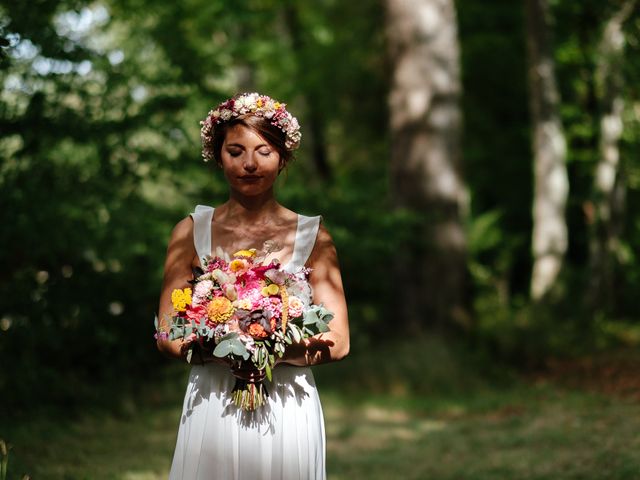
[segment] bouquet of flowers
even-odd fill
[[[257,378],[272,378],[272,372],[277,356],[282,358],[288,345],[329,330],[328,323],[334,315],[321,305],[312,304],[312,291],[308,281],[309,269],[303,267],[293,273],[286,271],[277,260],[263,264],[269,249],[263,254],[251,249],[238,251],[231,257],[219,251],[215,257],[207,257],[204,262],[204,269],[194,269],[194,279],[190,282],[193,288],[175,289],[172,293],[173,313],[168,323],[169,329],[161,331],[156,318],[157,335],[172,340],[182,338],[190,344],[188,360],[196,347],[211,350],[213,355],[221,358],[228,357],[237,368],[250,366],[261,373]],[[268,393],[261,380],[250,380],[238,377],[231,396],[234,404],[245,410],[253,410],[264,405]]]

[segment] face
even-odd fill
[[[235,125],[227,130],[221,150],[221,165],[228,182],[233,191],[246,196],[256,196],[270,191],[279,173],[280,161],[280,156],[276,149],[253,130],[243,125]]]

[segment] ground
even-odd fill
[[[640,401],[639,360],[625,356],[605,356],[567,361],[548,361],[546,369],[519,377],[516,381],[500,386],[479,386],[463,393],[419,395],[402,388],[393,388],[388,391],[347,391],[321,372],[317,376],[326,419],[328,479],[468,479],[472,480],[519,479],[640,479]],[[95,411],[69,417],[40,415],[27,421],[10,421],[0,428],[0,436],[12,445],[8,458],[8,480],[20,479],[27,473],[34,479],[105,479],[148,480],[166,478],[170,462],[180,410],[180,391],[163,391],[150,393],[143,401],[124,401],[114,412]]]

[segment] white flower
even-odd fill
[[[220,285],[229,284],[234,284],[236,280],[235,275],[231,274],[227,274],[220,269],[216,269],[211,272],[211,275],[216,282]]]
[[[238,338],[244,345],[250,353],[253,353],[256,347],[253,337],[249,335],[245,334],[241,334]]]
[[[210,294],[214,286],[213,282],[209,280],[204,280],[196,283],[192,300],[193,305],[197,305],[201,304],[204,299]]]
[[[237,292],[235,286],[231,284],[227,284],[224,289],[225,295],[229,300],[233,301],[237,299]]]
[[[299,280],[288,287],[287,289],[290,295],[296,297],[306,305],[309,305],[311,302],[312,292],[311,288],[309,284],[306,280]]]
[[[288,313],[292,318],[296,318],[302,316],[304,309],[305,305],[298,297],[294,296],[290,296],[289,299]]]

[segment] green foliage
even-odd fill
[[[372,352],[360,351],[338,364],[314,368],[322,399],[327,439],[327,471],[329,478],[428,478],[488,480],[497,478],[558,479],[634,478],[640,466],[637,452],[640,405],[631,398],[589,392],[581,385],[569,386],[548,376],[537,376],[531,381],[504,379],[504,371],[480,376],[478,366],[487,367],[483,358],[459,356],[457,349],[465,350],[464,345],[452,345],[439,339],[416,339],[417,352],[403,342],[386,344],[382,374],[393,374],[377,382],[374,391],[363,387],[377,375],[371,366]],[[180,415],[182,388],[189,370],[176,364],[165,372],[164,379],[145,385],[139,394],[114,412],[85,409],[77,415],[51,410],[45,415],[13,416],[0,423],[1,435],[13,444],[7,478],[16,480],[26,471],[35,478],[90,478],[96,480],[118,478],[167,478]],[[637,354],[627,373],[635,379]],[[588,370],[588,389],[596,382]],[[440,380],[435,386],[428,387],[434,377]],[[576,376],[568,374],[567,381],[574,381]]]
[[[49,403],[69,404],[97,398],[115,382],[126,391],[159,363],[152,336],[165,247],[172,227],[198,203],[217,205],[226,198],[226,183],[220,174],[200,164],[199,121],[213,105],[239,90],[257,90],[287,101],[303,125],[303,145],[296,160],[278,182],[278,197],[286,206],[306,214],[322,213],[338,249],[354,332],[353,348],[370,348],[397,332],[396,286],[390,278],[399,245],[420,245],[413,232],[426,213],[392,210],[388,190],[387,88],[389,79],[384,40],[384,10],[380,2],[274,0],[161,2],[146,0],[38,0],[36,16],[30,2],[0,1],[0,132],[0,222],[0,348],[2,405],[27,407],[45,397]],[[640,80],[638,11],[625,24],[624,98],[628,105],[621,152],[628,213],[616,263],[614,308],[595,311],[583,308],[588,267],[589,226],[583,209],[590,200],[599,138],[600,87],[594,76],[602,26],[621,2],[552,2],[558,78],[562,97],[562,116],[568,140],[571,190],[568,214],[570,245],[566,272],[552,302],[542,313],[528,305],[532,179],[522,4],[506,0],[485,3],[457,0],[462,55],[465,175],[471,199],[467,226],[471,285],[468,293],[476,315],[469,337],[522,365],[577,342],[589,349],[632,337],[639,311],[635,295],[640,285],[637,263],[640,223],[631,213],[640,208],[640,167],[633,160],[640,138],[637,108]]]
[[[344,183],[329,187],[315,177],[311,147],[301,151],[296,171],[283,179],[282,198],[292,208],[324,213],[343,255],[356,251],[347,268],[363,268],[368,259],[359,252],[370,250],[348,226],[353,219],[344,212],[362,212],[363,205],[385,211],[385,185],[379,175],[386,162],[382,135],[372,139],[362,115],[370,115],[379,131],[384,130],[384,82],[380,68],[381,12],[376,4],[316,3],[312,9],[292,1],[284,5],[257,0],[229,7],[225,2],[156,3],[145,0],[115,0],[96,3],[42,0],[36,19],[25,3],[3,2],[2,36],[10,43],[2,79],[6,87],[0,97],[0,200],[3,224],[12,226],[0,232],[1,296],[0,386],[6,407],[29,407],[45,397],[49,403],[72,403],[103,398],[102,391],[117,383],[122,390],[135,388],[136,379],[159,363],[152,336],[165,247],[172,226],[198,203],[216,204],[225,199],[225,181],[201,165],[198,122],[214,104],[240,88],[261,90],[288,101],[305,126],[313,118],[317,128],[305,131],[307,139],[321,134],[328,148],[330,168]],[[365,285],[351,280],[353,296],[372,312]],[[367,224],[372,216],[360,215],[359,225]],[[332,69],[310,67],[317,64],[334,64]],[[351,48],[355,38],[370,39]],[[296,27],[296,45],[289,42]],[[350,51],[348,61],[336,61]],[[377,102],[363,101],[377,94]]]
[[[522,4],[504,1],[481,5],[459,0],[458,8],[463,67],[465,132],[464,156],[471,197],[471,217],[468,222],[469,266],[473,281],[477,332],[501,351],[510,351],[509,356],[524,363],[552,352],[574,352],[614,345],[598,326],[599,318],[607,318],[606,323],[629,324],[623,319],[637,316],[637,302],[631,300],[638,287],[633,251],[640,241],[633,213],[637,208],[639,182],[630,181],[637,169],[633,149],[637,149],[638,118],[636,113],[637,89],[638,10],[634,10],[625,24],[624,100],[627,107],[621,151],[622,181],[626,188],[626,222],[615,262],[613,299],[610,306],[590,304],[587,293],[589,286],[589,244],[592,234],[588,211],[593,199],[594,172],[600,155],[598,150],[603,91],[595,75],[601,53],[598,49],[605,22],[622,6],[623,2],[573,2],[560,0],[552,3],[552,38],[555,49],[555,64],[561,96],[561,115],[567,139],[570,193],[567,217],[570,244],[562,280],[547,303],[541,310],[530,305],[527,300],[531,265],[530,256],[532,179],[526,80],[526,59]]]

